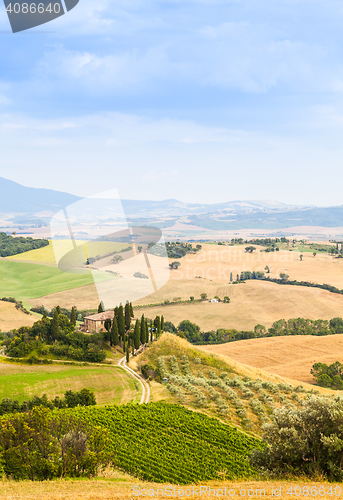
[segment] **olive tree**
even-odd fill
[[[343,481],[343,398],[339,396],[329,399],[325,397],[310,396],[300,408],[290,407],[284,407],[274,410],[273,422],[264,425],[263,441],[267,444],[262,451],[256,450],[250,459],[253,465],[276,474],[289,474],[310,476],[324,476],[330,480]]]

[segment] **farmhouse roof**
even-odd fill
[[[109,310],[104,312],[95,314],[90,316],[85,317],[84,319],[99,321],[109,319],[113,319],[114,315],[114,310]]]

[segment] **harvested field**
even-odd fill
[[[343,362],[343,334],[319,337],[315,336],[298,336],[274,337],[259,339],[251,339],[217,345],[201,346],[201,348],[207,352],[223,355],[237,362],[245,364],[265,371],[269,373],[303,382],[310,383],[314,382],[310,371],[314,363],[319,362],[330,364],[336,361]]]
[[[32,326],[35,321],[37,321],[37,317],[30,315],[24,313],[15,308],[15,304],[10,302],[0,301],[0,331],[6,332],[11,330],[16,329],[22,326]]]
[[[256,324],[262,324],[268,327],[276,320],[283,318],[288,319],[298,317],[314,319],[329,319],[339,316],[343,310],[343,295],[335,294],[320,289],[294,286],[284,286],[273,283],[251,280],[243,284],[231,285],[231,293],[229,293],[231,300],[230,304],[202,302],[140,308],[135,308],[135,314],[140,315],[144,312],[146,317],[153,318],[158,314],[163,314],[166,320],[178,325],[181,320],[188,319],[197,324],[205,331],[221,328],[235,328],[239,330],[252,330]],[[171,286],[171,282],[166,286]]]

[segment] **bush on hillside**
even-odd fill
[[[93,476],[99,468],[106,466],[109,462],[109,434],[106,428],[88,424],[72,416],[68,415],[42,407],[36,407],[30,412],[13,414],[2,417],[0,429],[0,457],[4,473],[16,479],[44,480],[64,477]]]
[[[323,363],[315,363],[311,369],[311,373],[318,384],[323,387],[329,387],[335,389],[343,389],[343,366],[340,362],[336,361],[330,365]]]
[[[264,434],[263,439],[267,445],[264,450],[254,452],[251,458],[252,465],[279,475],[288,474],[312,476],[325,476],[330,480],[343,481],[343,399],[339,397],[328,399],[324,397],[311,396],[300,409],[292,407],[284,407],[274,410],[273,422],[264,426]]]

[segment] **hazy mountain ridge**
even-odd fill
[[[201,203],[187,203],[172,199],[159,201],[147,200],[125,200],[121,200],[125,215],[132,224],[147,224],[162,227],[170,227],[178,221],[201,228],[213,230],[250,229],[280,229],[290,227],[310,226],[335,227],[343,226],[343,206],[329,207],[314,207],[289,205],[269,200],[239,200],[222,203],[209,204]],[[13,214],[12,223],[19,223],[27,225],[40,223],[47,224],[51,215],[65,207],[76,202],[82,198],[68,193],[45,189],[25,187],[15,182],[0,177],[0,212],[4,214]],[[111,213],[107,219],[111,220]]]

